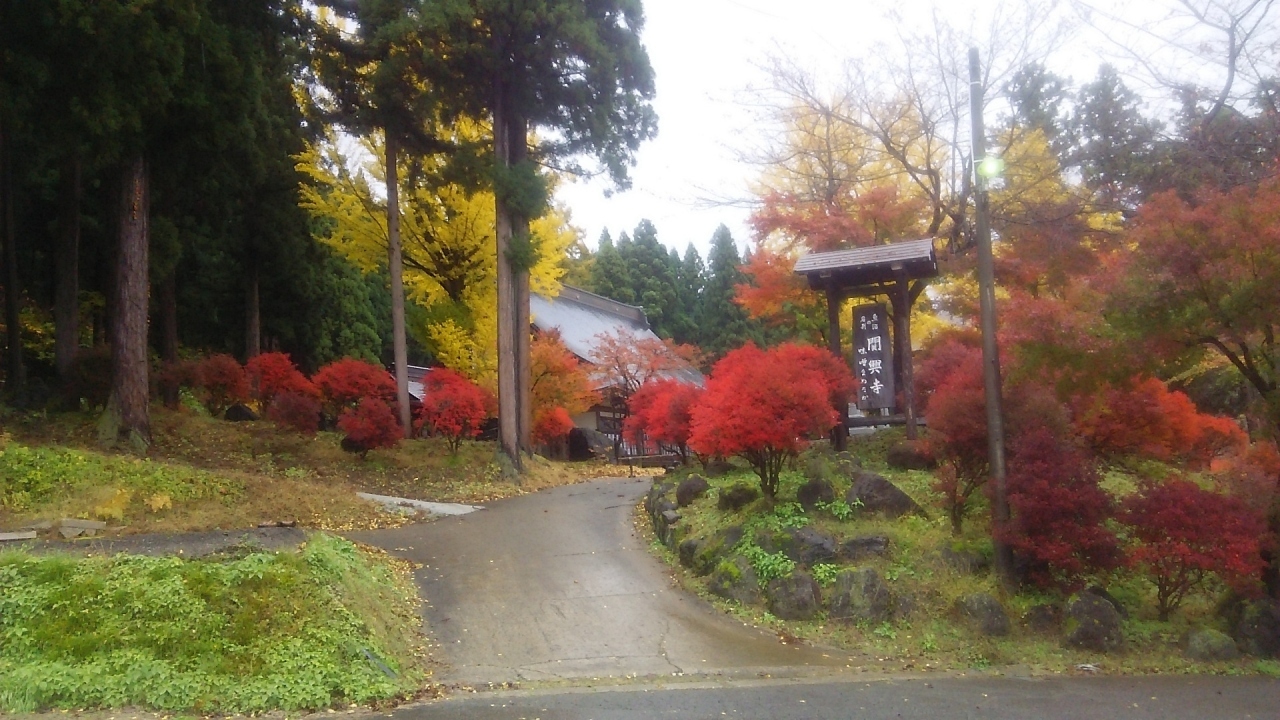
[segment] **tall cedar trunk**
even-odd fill
[[[246,289],[245,355],[247,360],[257,356],[261,353],[260,275],[256,255],[251,253],[249,259],[249,271]]]
[[[523,452],[532,454],[531,359],[530,276],[528,268],[514,270],[515,302],[514,344],[517,363],[516,376],[518,410],[517,415],[519,444]],[[526,161],[528,152],[527,137],[527,123],[524,118],[512,114],[509,132],[509,161],[513,165]],[[530,218],[512,213],[512,233],[528,236]]]
[[[519,361],[515,345],[514,326],[517,320],[515,278],[507,258],[511,240],[512,226],[510,212],[502,192],[495,192],[497,271],[498,390],[500,446],[518,471],[523,468],[520,450],[518,365]],[[500,170],[510,167],[510,136],[509,119],[506,112],[507,92],[502,80],[495,82],[493,116],[495,162]]]
[[[178,331],[177,306],[176,271],[172,271],[158,284],[158,305],[160,328],[161,359],[168,368],[172,368],[178,363]],[[162,398],[167,408],[176,409],[179,404],[179,382],[177,377],[166,377],[161,386]]]
[[[390,131],[385,131],[388,238],[388,263],[392,312],[393,351],[394,369],[397,391],[398,415],[405,437],[412,437],[413,432],[411,420],[408,389],[407,348],[403,282],[402,276],[403,269],[398,196],[397,140]]]
[[[125,163],[122,169],[118,211],[119,231],[115,273],[115,304],[111,324],[112,372],[112,407],[107,412],[118,412],[117,440],[131,440],[135,436],[145,443],[150,443],[147,345],[149,242],[149,170],[144,158],[140,154]]]
[[[847,365],[841,345],[841,339],[839,321],[840,311],[844,301],[843,293],[833,285],[827,289],[827,303],[828,325],[827,339],[830,352],[843,364]],[[830,429],[830,437],[832,448],[838,451],[844,451],[847,446],[848,430],[846,426],[846,422],[848,415],[848,398],[840,398],[834,408],[837,414],[838,423]]]
[[[11,399],[20,404],[25,400],[25,367],[22,355],[20,318],[20,288],[18,280],[16,244],[17,239],[14,221],[14,203],[12,157],[12,146],[2,126],[0,128],[0,202],[3,206],[0,222],[3,226],[3,248],[5,321],[7,354],[5,391]]]
[[[79,264],[81,184],[81,162],[78,156],[72,155],[66,160],[61,177],[59,234],[55,263],[56,282],[54,315],[55,325],[55,365],[60,378],[65,382],[69,377],[70,367],[79,348],[80,323],[79,310]]]

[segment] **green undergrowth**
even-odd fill
[[[1216,595],[1210,593],[1189,598],[1183,608],[1168,623],[1155,620],[1154,594],[1148,580],[1122,570],[1098,579],[1131,613],[1124,623],[1125,649],[1107,656],[1064,646],[1062,632],[1035,632],[1021,620],[1036,605],[1053,604],[1061,608],[1067,598],[1026,589],[1016,593],[1006,593],[988,568],[970,573],[945,557],[952,552],[992,560],[986,498],[974,497],[962,534],[954,537],[931,472],[891,469],[884,460],[888,449],[903,439],[899,431],[852,439],[849,451],[863,468],[882,475],[913,498],[925,511],[895,519],[870,514],[843,501],[852,479],[838,472],[830,473],[836,500],[807,511],[795,500],[812,457],[801,457],[781,473],[778,497],[773,504],[762,498],[735,512],[717,509],[718,490],[742,483],[759,487],[756,475],[744,466],[709,480],[711,492],[680,510],[683,537],[711,538],[731,526],[742,526],[745,534],[732,551],[748,561],[763,585],[798,568],[779,548],[764,548],[769,535],[807,526],[832,536],[839,542],[862,535],[888,537],[888,553],[851,562],[835,559],[807,569],[826,595],[842,570],[874,568],[896,598],[904,598],[909,608],[885,622],[871,624],[830,621],[824,613],[812,621],[784,621],[772,615],[765,604],[746,606],[714,596],[707,590],[710,576],[698,577],[682,567],[679,576],[683,585],[734,617],[779,633],[847,651],[870,669],[984,671],[1016,666],[1035,673],[1074,672],[1077,665],[1088,663],[1109,672],[1164,672],[1267,673],[1276,669],[1251,657],[1229,662],[1195,662],[1183,658],[1181,643],[1188,631],[1206,627],[1225,630],[1215,612]],[[1009,637],[988,638],[971,629],[954,608],[958,599],[978,592],[999,597],[1014,627]],[[1173,472],[1167,465],[1116,464],[1106,470],[1108,489],[1119,497],[1134,490],[1141,477]],[[654,543],[664,561],[679,566],[678,553]],[[695,466],[664,479],[672,483],[700,470]]]
[[[315,533],[298,552],[272,553],[246,548],[220,558],[193,560],[122,555],[107,557],[34,556],[18,552],[0,553],[0,711],[15,713],[52,709],[140,707],[154,710],[208,713],[256,713],[274,710],[298,711],[387,702],[414,694],[426,677],[416,639],[421,637],[415,591],[405,571],[341,538]]]

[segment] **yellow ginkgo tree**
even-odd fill
[[[496,384],[497,355],[495,206],[492,191],[470,191],[456,184],[427,182],[434,158],[407,159],[399,174],[405,294],[422,311],[410,314],[409,332],[443,364],[492,389]],[[388,237],[383,192],[386,174],[378,136],[361,141],[357,152],[343,153],[337,138],[331,136],[301,154],[298,166],[311,180],[302,189],[302,203],[317,220],[319,238],[367,273],[385,269]],[[568,211],[555,207],[531,225],[532,242],[539,258],[531,270],[531,287],[536,293],[558,294],[567,249],[577,240],[578,231],[569,224]]]

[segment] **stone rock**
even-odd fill
[[[842,451],[837,453],[833,457],[834,469],[840,476],[851,478],[861,469],[861,461],[849,451]]]
[[[666,482],[660,482],[655,479],[646,497],[644,506],[647,513],[652,516],[658,514],[656,507],[657,503],[671,492],[675,487],[674,483]]]
[[[893,612],[894,617],[898,619],[905,619],[914,613],[917,607],[917,603],[915,599],[912,595],[900,592],[893,595],[893,603],[894,607]]]
[[[1112,595],[1103,587],[1099,585],[1094,585],[1087,588],[1086,591],[1104,599],[1112,605],[1123,619],[1127,619],[1130,615],[1121,602]]]
[[[36,539],[37,535],[36,531],[32,530],[27,531],[5,532],[0,532],[0,542],[12,542]]]
[[[86,530],[104,530],[108,525],[103,521],[99,521],[70,518],[62,518],[59,523],[61,527],[70,528],[78,528]]]
[[[734,470],[733,465],[726,461],[721,459],[714,459],[703,463],[704,472],[709,477],[720,477]]]
[[[863,512],[882,513],[889,517],[899,517],[908,513],[920,512],[921,508],[913,499],[882,476],[867,471],[858,471],[854,476],[852,488],[846,493],[846,501],[850,506],[860,508]]]
[[[675,549],[686,534],[685,528],[677,525],[681,517],[676,511],[674,503],[668,499],[658,502],[657,513],[653,519],[653,529],[658,540],[670,548]]]
[[[863,568],[854,570],[845,570],[837,574],[834,586],[831,592],[829,618],[851,622],[884,622],[891,618],[893,607],[893,598],[886,584],[876,570],[871,568]]]
[[[842,560],[849,561],[856,561],[875,556],[882,556],[888,553],[889,540],[886,536],[874,535],[872,536],[861,536],[852,538],[841,543],[837,550],[837,557]]]
[[[693,569],[694,565],[694,561],[703,547],[710,539],[704,538],[691,537],[683,540],[678,546],[677,553],[680,564],[687,568]]]
[[[815,564],[835,561],[837,554],[837,547],[835,538],[811,527],[791,528],[786,531],[786,546],[783,550],[791,560],[801,565],[810,567]]]
[[[673,525],[679,521],[681,517],[677,511],[670,509],[662,511],[661,515],[664,522],[667,526]]]
[[[1056,632],[1061,626],[1061,610],[1055,605],[1046,603],[1033,606],[1022,617],[1023,624],[1034,632],[1045,633]]]
[[[982,634],[986,636],[1007,636],[1011,629],[1011,624],[1007,614],[998,599],[987,593],[976,593],[957,599],[955,606],[960,615]]]
[[[786,620],[807,620],[815,618],[821,610],[821,602],[819,588],[812,576],[802,571],[797,571],[788,576],[775,579],[769,583],[766,590],[770,612],[777,617]]]
[[[721,530],[709,537],[701,540],[696,550],[692,551],[692,557],[689,566],[695,575],[700,577],[710,574],[721,559],[729,555],[737,544],[741,541],[745,533],[744,528],[740,525],[735,525]]]
[[[708,584],[708,589],[712,594],[747,605],[760,603],[761,591],[757,575],[749,562],[740,555],[720,560],[711,574]]]
[[[1241,655],[1235,641],[1229,636],[1221,632],[1211,629],[1201,629],[1190,633],[1186,638],[1185,649],[1186,658],[1199,661],[1215,661],[1232,660],[1237,658]]]
[[[259,419],[258,415],[246,405],[238,403],[230,406],[224,411],[224,419],[233,422],[238,422],[255,421]]]
[[[676,501],[679,508],[688,507],[693,501],[706,495],[710,487],[709,483],[704,477],[695,474],[688,477],[679,484],[676,490]]]
[[[1247,602],[1242,606],[1238,620],[1234,625],[1234,636],[1241,650],[1250,655],[1265,658],[1280,657],[1280,600],[1270,599],[1261,599]]]
[[[761,497],[759,489],[752,485],[741,481],[728,488],[720,488],[717,506],[720,511],[737,511]]]
[[[797,489],[797,501],[807,510],[812,510],[820,503],[829,503],[833,501],[835,496],[834,487],[829,480],[822,478],[815,478],[808,481]]]
[[[986,570],[990,567],[990,560],[984,555],[978,552],[965,550],[957,550],[950,547],[944,547],[938,554],[945,564],[960,572],[970,574],[977,574]]]
[[[1113,604],[1100,596],[1090,592],[1082,592],[1069,602],[1066,609],[1068,632],[1065,641],[1067,645],[1099,652],[1109,652],[1119,649],[1123,643],[1122,617]]]
[[[935,457],[918,442],[905,441],[894,445],[887,451],[886,462],[890,468],[902,470],[931,470],[937,467],[938,463]]]

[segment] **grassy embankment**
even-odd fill
[[[1078,664],[1090,663],[1112,673],[1198,672],[1280,674],[1280,662],[1250,658],[1224,662],[1198,663],[1184,658],[1179,644],[1189,630],[1205,627],[1226,630],[1214,612],[1220,591],[1191,596],[1168,623],[1156,620],[1154,587],[1140,576],[1121,570],[1099,580],[1131,613],[1124,623],[1125,649],[1105,656],[1063,646],[1062,632],[1034,632],[1020,620],[1034,605],[1064,602],[1063,596],[1027,590],[1005,595],[989,570],[966,572],[942,556],[945,549],[991,557],[987,506],[980,497],[973,506],[962,536],[954,538],[931,472],[893,470],[884,462],[888,447],[901,440],[901,433],[889,432],[852,440],[851,451],[865,468],[888,478],[927,510],[929,517],[910,515],[896,520],[864,515],[846,506],[805,512],[795,500],[797,488],[805,482],[803,458],[782,475],[778,502],[771,511],[761,499],[736,513],[717,510],[717,490],[741,482],[756,484],[758,478],[745,467],[711,480],[711,492],[679,512],[689,537],[706,537],[732,525],[745,525],[747,539],[758,533],[808,525],[838,539],[881,534],[889,539],[888,554],[863,561],[816,566],[811,572],[825,593],[840,570],[873,566],[896,596],[908,599],[913,609],[889,622],[859,625],[819,619],[800,622],[779,620],[761,606],[745,606],[709,594],[708,580],[680,567],[676,552],[654,541],[653,551],[678,570],[679,582],[729,614],[779,633],[859,653],[867,670],[938,670],[967,671],[1017,667],[1019,672],[1044,673],[1072,672]],[[1013,624],[1012,634],[1003,638],[984,637],[968,628],[952,608],[959,597],[979,592],[999,596]],[[1134,491],[1138,474],[1167,474],[1174,469],[1145,461],[1137,465],[1108,467],[1102,486],[1118,496]],[[749,541],[736,549],[750,558],[758,575],[785,574],[794,566],[782,553],[770,554]],[[832,476],[837,500],[843,497],[851,481]],[[695,467],[666,479],[678,481],[681,475],[700,470]],[[636,524],[648,531],[646,518]]]
[[[353,495],[358,490],[438,501],[482,502],[619,471],[615,465],[557,463],[535,458],[518,484],[502,467],[493,443],[465,441],[457,455],[451,455],[439,439],[405,441],[393,449],[371,451],[366,460],[340,450],[340,435],[323,431],[311,438],[264,421],[231,424],[186,410],[172,412],[157,408],[153,411],[153,444],[144,458],[125,452],[103,452],[97,444],[95,418],[91,413],[25,414],[0,409],[0,529],[11,529],[33,521],[71,517],[102,519],[110,523],[112,534],[239,528],[291,520],[305,527],[343,531],[403,523]]]
[[[296,711],[388,702],[418,693],[429,674],[421,652],[417,599],[406,567],[363,551],[348,541],[316,533],[299,552],[269,553],[244,549],[230,556],[198,560],[128,556],[82,558],[0,552],[0,712],[25,712],[53,708],[133,707],[207,713],[250,713],[278,709]]]

